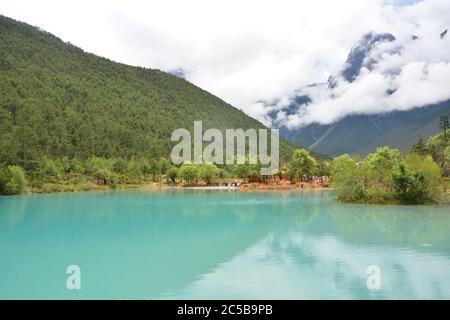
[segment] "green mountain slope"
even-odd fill
[[[182,79],[161,71],[123,65],[85,52],[80,49],[36,28],[0,15],[0,135],[0,163],[18,163],[26,166],[42,156],[59,157],[63,156],[85,158],[93,156],[129,158],[134,155],[142,155],[150,157],[168,156],[172,147],[170,136],[175,128],[192,128],[195,120],[202,120],[204,128],[264,128],[263,125],[220,99]],[[286,159],[292,152],[295,146],[281,139],[281,155]]]
[[[313,151],[334,156],[346,153],[364,156],[373,151],[378,147],[386,145],[404,151],[409,150],[413,144],[417,142],[420,135],[425,139],[436,134],[440,131],[439,126],[439,120],[441,115],[450,114],[450,100],[434,105],[427,106],[406,111],[400,111],[377,115],[357,115],[349,116],[335,123],[328,125],[313,124],[293,131],[283,131],[282,134],[287,138]]]

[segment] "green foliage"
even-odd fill
[[[173,166],[167,170],[167,178],[174,184],[176,183],[176,179],[177,179],[179,173],[179,169],[177,167]]]
[[[439,165],[443,174],[448,176],[450,172],[450,161],[447,149],[450,147],[450,142],[445,136],[443,132],[429,139],[426,144],[428,154],[432,156],[432,157]]]
[[[69,165],[69,171],[73,173],[80,174],[84,174],[86,171],[83,162],[76,158],[74,158],[70,160]]]
[[[250,181],[252,178],[257,180],[261,178],[261,165],[257,159],[257,163],[250,163],[249,155],[246,155],[245,158],[235,158],[235,165],[227,166],[228,172],[219,173],[222,177],[221,179],[225,178],[227,175],[231,176],[236,177],[245,181]]]
[[[355,185],[357,185],[359,177],[357,176],[358,166],[354,160],[347,154],[345,154],[339,157],[338,157],[333,160],[332,171],[332,184],[336,191],[338,199],[342,201],[351,201],[355,200],[354,191]]]
[[[331,176],[332,170],[332,161],[323,159],[318,161],[318,175],[321,176],[327,176],[327,177]]]
[[[290,168],[292,172],[292,176],[301,177],[305,174],[307,175],[311,175],[315,173],[317,168],[317,161],[310,154],[310,152],[304,149],[296,149],[292,157]]]
[[[247,179],[250,175],[251,168],[250,167],[248,164],[238,164],[233,166],[233,175],[241,179]]]
[[[362,181],[358,181],[353,187],[351,193],[351,200],[355,201],[356,202],[363,202],[369,199],[369,194],[365,185]]]
[[[217,173],[218,179],[220,179],[221,180],[226,178],[227,176],[228,175],[226,170],[221,168],[218,168]]]
[[[129,161],[128,162],[127,170],[126,172],[131,179],[136,182],[138,182],[142,179],[143,171],[143,164],[144,162],[140,159],[134,157]]]
[[[166,174],[168,169],[169,169],[170,165],[170,161],[163,157],[161,157],[158,162],[158,168],[161,175],[162,175]]]
[[[424,156],[428,155],[432,157],[435,162],[439,165],[441,171],[444,176],[448,176],[450,173],[450,140],[446,137],[444,132],[443,132],[428,139],[426,143],[420,141],[415,145],[411,149],[411,153],[415,153]]]
[[[427,142],[427,148],[428,152],[433,158],[441,167],[444,165],[445,161],[445,150],[450,144],[445,139],[444,134],[439,134],[435,136],[430,138]]]
[[[251,178],[255,178],[258,179],[261,177],[260,170],[260,165],[258,164],[252,164],[248,163],[248,158],[245,164],[235,164],[232,169],[232,175],[235,177],[242,179],[246,181],[250,181]]]
[[[446,163],[449,164],[450,164],[450,146],[447,146],[444,151],[444,158]]]
[[[393,170],[399,163],[401,156],[399,151],[386,146],[377,149],[374,153],[369,154],[366,159],[367,165],[375,172],[389,172]]]
[[[399,167],[397,171],[393,173],[393,177],[394,191],[396,196],[400,201],[402,203],[422,203],[430,198],[429,186],[427,182],[423,173],[421,172],[409,170],[403,162]]]
[[[113,176],[112,172],[108,169],[104,168],[100,168],[102,169],[98,169],[94,174],[94,177],[97,179],[99,184],[107,185],[109,183],[113,181]]]
[[[7,168],[0,170],[0,194],[12,195],[13,194],[19,194],[25,191],[25,187],[27,182],[25,172],[21,167],[17,166],[8,166]]]
[[[428,154],[428,151],[427,146],[422,137],[423,136],[419,136],[419,139],[417,143],[412,146],[411,150],[412,152],[423,156],[424,155]]]
[[[59,167],[57,166],[56,162],[48,158],[42,158],[40,162],[39,163],[39,173],[40,177],[45,178],[50,178],[52,177],[58,179],[61,175],[61,171]]]
[[[333,160],[332,182],[339,200],[350,202],[385,203],[407,203],[416,204],[432,202],[441,191],[442,181],[439,167],[433,160],[431,156],[423,156],[411,153],[402,157],[398,151],[384,146],[371,154],[365,159],[357,162],[348,155],[344,155]]]
[[[450,129],[450,125],[448,115],[443,115],[440,117],[439,128],[443,130],[444,138],[446,141],[448,140],[447,131],[448,130]]]
[[[117,159],[113,164],[113,170],[115,173],[122,174],[126,173],[128,170],[128,162],[123,159]]]
[[[149,160],[145,158],[141,159],[141,166],[142,174],[147,176],[151,174],[152,172],[152,161]]]
[[[179,172],[179,176],[182,180],[188,184],[190,184],[196,181],[197,181],[199,173],[198,166],[193,164],[183,164],[180,169]]]
[[[399,151],[386,146],[378,148],[374,153],[369,154],[364,162],[364,166],[362,169],[367,177],[368,182],[374,184],[378,184],[373,188],[389,192],[392,184],[392,172],[398,165],[400,163],[401,155]]]
[[[209,185],[215,182],[217,178],[218,174],[218,168],[213,164],[206,163],[199,166],[199,178],[204,181]]]
[[[93,156],[86,161],[85,167],[86,169],[86,173],[91,174],[92,174],[103,168],[108,168],[110,164],[108,160],[99,157]]]
[[[430,194],[429,195],[438,193],[439,189],[442,185],[442,180],[441,171],[439,167],[433,160],[431,156],[422,156],[415,154],[409,154],[405,156],[405,163],[408,169],[416,172],[420,172],[424,177],[427,183]]]
[[[84,52],[48,33],[0,15],[0,137],[0,165],[19,164],[29,171],[41,158],[58,159],[64,158],[86,160],[94,158],[117,159],[153,159],[168,158],[173,145],[170,140],[171,134],[176,128],[186,128],[192,132],[195,120],[202,119],[204,128],[217,128],[223,132],[229,128],[257,129],[264,128],[262,124],[216,97],[183,79],[158,70],[127,66]],[[125,170],[123,163],[100,165],[93,160],[86,164],[86,173],[92,174],[103,168],[122,174]],[[281,138],[279,151],[283,160],[291,156],[294,146]],[[142,174],[147,174],[150,165],[133,165],[132,170],[135,180]],[[154,171],[159,177],[165,174],[169,166],[167,160],[157,165]],[[81,166],[70,170],[83,171]],[[60,167],[62,175],[66,169]]]

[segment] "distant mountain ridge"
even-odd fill
[[[420,136],[426,138],[437,134],[440,130],[438,126],[439,119],[442,114],[448,114],[450,111],[450,102],[447,101],[436,105],[405,111],[400,111],[376,115],[358,115],[348,116],[338,122],[328,125],[313,124],[291,131],[283,127],[280,131],[282,135],[316,152],[331,155],[339,155],[345,153],[356,154],[364,156],[376,149],[377,147],[387,145],[398,149],[402,151],[406,151],[417,141]]]
[[[374,115],[350,115],[332,124],[324,125],[314,123],[306,126],[291,130],[281,126],[280,132],[285,137],[315,152],[334,156],[344,153],[365,155],[380,146],[388,145],[404,151],[408,150],[417,140],[421,136],[425,138],[436,134],[439,130],[438,126],[439,116],[450,113],[450,100],[435,105],[425,106],[406,111],[400,111]],[[371,70],[376,61],[368,59],[369,55],[379,44],[397,41],[395,37],[388,33],[380,34],[368,33],[353,47],[349,54],[344,67],[339,76],[351,83],[357,78],[363,68]],[[278,112],[290,115],[295,114],[310,102],[311,98],[301,88],[293,96],[290,104],[280,110],[274,111],[269,114],[276,125]],[[331,76],[326,83],[314,84],[308,87],[319,87],[331,89],[336,86],[336,77]],[[445,39],[446,31],[440,35],[441,39]],[[419,38],[413,35],[412,40],[416,40]],[[393,94],[393,91],[386,94]]]
[[[362,68],[365,67],[370,70],[372,70],[372,64],[376,61],[369,61],[365,63],[366,58],[369,54],[379,43],[386,42],[392,42],[396,40],[396,39],[393,35],[388,33],[380,34],[369,33],[365,35],[360,41],[351,51],[348,56],[344,69],[341,73],[344,78],[349,82],[353,82],[359,75]]]

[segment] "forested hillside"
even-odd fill
[[[48,33],[26,24],[0,15],[0,165],[18,164],[29,170],[43,157],[87,159],[92,156],[129,159],[136,156],[154,158],[169,155],[172,145],[169,138],[175,128],[192,128],[194,120],[202,120],[204,128],[262,128],[263,125],[225,102],[183,79],[158,70],[147,69],[123,65],[88,53]],[[283,140],[280,144],[282,157],[288,158],[295,147]]]
[[[378,147],[387,145],[403,152],[407,151],[417,140],[421,136],[425,138],[431,137],[439,132],[439,120],[442,115],[447,115],[450,111],[450,101],[446,101],[435,105],[404,111],[398,111],[384,114],[374,115],[356,115],[348,116],[335,123],[328,125],[313,124],[293,131],[282,130],[283,136],[304,146],[311,150],[325,154],[336,156],[345,153],[364,156],[376,150]]]

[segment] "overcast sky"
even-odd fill
[[[391,32],[398,40],[397,44],[408,48],[396,57],[389,57],[378,66],[376,72],[369,75],[363,73],[355,84],[340,87],[333,95],[318,98],[304,114],[284,119],[292,127],[316,121],[331,122],[351,113],[374,113],[398,109],[410,109],[419,103],[433,103],[450,97],[450,41],[439,40],[439,34],[450,25],[450,0],[347,0],[343,1],[329,0],[299,1],[275,0],[157,0],[153,1],[85,0],[70,1],[44,0],[0,0],[0,13],[39,27],[88,51],[122,63],[166,70],[184,69],[188,80],[209,91],[267,124],[271,124],[266,116],[268,111],[257,101],[281,98],[288,100],[293,91],[311,83],[325,82],[329,76],[338,73],[353,45],[367,32]],[[400,69],[399,78],[389,79],[400,93],[394,100],[380,102],[380,92],[386,88],[381,84],[386,81],[383,71],[392,66]],[[412,34],[420,36],[419,41],[411,45],[409,41]],[[426,90],[418,96],[417,89]],[[367,96],[361,104],[361,95]]]

